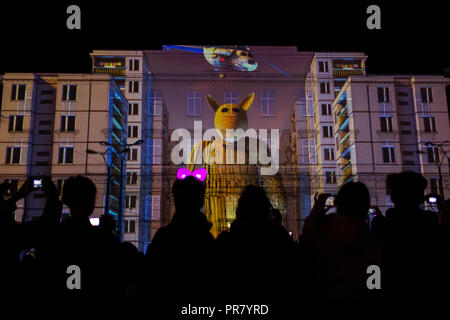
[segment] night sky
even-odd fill
[[[275,45],[295,45],[304,51],[362,51],[368,54],[367,73],[414,74],[444,74],[444,68],[450,67],[448,36],[449,31],[448,14],[443,2],[431,6],[426,2],[406,2],[401,6],[386,2],[361,2],[355,6],[346,1],[334,1],[328,6],[325,1],[314,1],[314,5],[305,5],[303,1],[286,1],[286,5],[253,1],[210,2],[202,6],[190,1],[179,4],[175,1],[164,1],[163,6],[156,1],[94,1],[74,1],[46,1],[24,2],[15,0],[7,9],[1,8],[2,58],[0,62],[0,73],[11,72],[91,72],[90,53],[93,49],[158,49],[165,44]],[[78,4],[81,8],[82,30],[66,29],[66,8],[71,4]],[[368,30],[366,26],[366,7],[372,3],[381,7],[381,30]]]

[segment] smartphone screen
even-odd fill
[[[334,201],[335,197],[333,196],[329,196],[326,201],[325,205],[328,207],[333,207],[334,205]]]
[[[33,187],[34,189],[38,189],[42,188],[42,179],[34,179],[33,182]]]

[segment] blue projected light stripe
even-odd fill
[[[349,121],[348,117],[340,127],[339,130],[341,131],[348,125]]]
[[[203,54],[203,48],[199,48],[186,46],[172,45],[164,45],[164,49],[165,48],[169,51],[172,49],[185,51],[190,52]]]
[[[290,78],[291,76],[287,73],[274,65],[265,58],[259,55],[255,54],[254,55],[263,60],[270,66],[281,73]]]

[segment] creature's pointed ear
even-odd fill
[[[210,95],[206,95],[206,99],[211,108],[216,112],[220,106],[220,104]]]
[[[245,111],[247,111],[250,107],[254,99],[254,93],[253,93],[247,97],[241,102],[240,107]]]

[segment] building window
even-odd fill
[[[378,87],[377,91],[378,101],[379,102],[390,102],[389,93],[389,87]]]
[[[313,163],[314,164],[316,159],[315,152],[316,151],[315,148],[315,141],[316,140],[312,139],[310,141],[309,139],[310,153],[311,159],[311,163]]]
[[[127,185],[136,185],[137,183],[137,172],[127,172]]]
[[[188,92],[187,95],[187,115],[190,116],[201,116],[202,108],[201,99],[202,93],[200,92]]]
[[[131,125],[129,126],[128,127],[128,138],[137,138],[138,136],[138,126],[136,125]]]
[[[151,220],[160,220],[160,196],[158,195],[156,196],[151,196]]]
[[[391,132],[393,131],[392,122],[392,117],[390,116],[380,116],[380,121],[381,131],[384,132]]]
[[[137,59],[130,59],[129,62],[129,71],[139,71],[139,62],[141,62]]]
[[[163,109],[163,98],[162,93],[158,91],[154,91],[153,94],[153,110],[150,110],[150,113],[156,116],[158,116],[162,115]]]
[[[431,178],[430,181],[430,189],[431,193],[437,194],[438,192],[439,179],[437,178]]]
[[[21,101],[25,100],[26,85],[24,84],[13,84],[12,87],[11,96],[11,100],[16,101]]]
[[[138,115],[139,113],[139,104],[137,103],[129,103],[129,115]]]
[[[327,116],[331,115],[331,104],[323,104],[321,105],[322,109],[322,115]]]
[[[58,163],[61,164],[72,164],[73,162],[73,157],[74,147],[72,146],[65,146],[59,148],[59,152]]]
[[[136,221],[134,220],[125,220],[124,223],[125,223],[124,228],[124,233],[135,233],[136,225]]]
[[[421,91],[421,98],[422,102],[433,102],[432,89],[431,87],[424,87],[420,89]]]
[[[296,112],[299,116],[303,116],[301,117],[307,116],[306,101],[307,100],[297,100],[296,103]]]
[[[393,145],[385,145],[381,147],[383,148],[382,149],[383,163],[395,163],[395,149]]]
[[[326,171],[325,174],[325,183],[328,184],[335,184],[337,182],[336,173],[337,172],[331,171]]]
[[[319,72],[329,72],[328,63],[328,61],[320,61],[318,62],[319,68]]]
[[[130,148],[130,149],[127,154],[127,161],[137,161],[138,159],[138,148]]]
[[[322,132],[323,138],[328,138],[333,137],[332,126],[324,125],[326,126],[322,126]]]
[[[275,116],[275,96],[273,92],[269,91],[263,91],[261,94],[261,116]]]
[[[237,104],[239,103],[238,98],[238,93],[233,91],[228,91],[224,92],[224,104]]]
[[[77,96],[77,85],[63,85],[63,89],[62,98],[63,101],[71,101],[76,100]]]
[[[428,163],[438,163],[440,158],[439,155],[439,147],[437,146],[428,146],[426,147],[427,151]]]
[[[75,115],[62,115],[61,118],[61,132],[74,132],[75,130]]]
[[[323,94],[329,94],[330,92],[330,82],[320,82],[320,93]]]
[[[22,115],[11,115],[9,118],[9,124],[8,131],[11,132],[19,132],[23,131],[23,122],[24,116]]]
[[[22,151],[22,147],[7,147],[6,152],[6,159],[5,163],[8,164],[20,164],[21,162]]]
[[[428,116],[423,118],[424,124],[424,128],[425,132],[436,132],[436,127],[435,118],[433,117]]]
[[[301,157],[303,165],[304,164],[308,164],[309,162],[309,140],[305,139],[303,139],[301,140],[302,150],[302,157]]]
[[[129,93],[139,93],[139,81],[137,80],[130,80],[129,83]]]
[[[135,195],[126,195],[125,207],[128,209],[132,209],[136,208],[137,196]]]
[[[324,160],[328,161],[335,160],[334,149],[335,148],[324,148]]]
[[[162,148],[162,139],[152,139],[152,148],[153,154],[152,152],[153,158],[153,164],[161,164]]]

